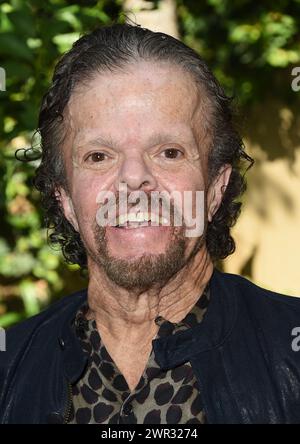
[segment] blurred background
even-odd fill
[[[248,153],[255,158],[255,166],[247,173],[248,189],[243,199],[243,211],[233,231],[237,246],[236,252],[219,265],[226,271],[243,275],[259,285],[283,293],[300,297],[300,76],[300,30],[300,0],[255,1],[249,0],[165,0],[155,1],[135,0],[117,1],[13,0],[0,2],[0,67],[4,68],[6,76],[0,79],[0,326],[7,327],[37,313],[57,298],[86,286],[86,280],[80,275],[78,267],[65,264],[59,251],[49,248],[38,194],[30,184],[38,161],[25,164],[17,161],[14,156],[16,149],[38,144],[34,135],[41,98],[50,83],[54,65],[58,59],[82,33],[113,20],[124,22],[126,16],[145,27],[170,34],[184,41],[203,56],[229,94],[235,96],[239,111],[238,126],[243,136]]]

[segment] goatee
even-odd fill
[[[183,228],[173,227],[168,247],[165,253],[156,255],[151,254],[147,254],[140,256],[136,259],[125,260],[113,257],[109,254],[106,237],[105,236],[106,228],[95,224],[93,231],[94,235],[94,240],[97,247],[97,256],[92,258],[102,267],[109,279],[119,286],[129,290],[138,289],[142,291],[146,291],[154,286],[162,286],[186,264],[185,255],[186,240]]]

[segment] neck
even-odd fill
[[[89,311],[86,317],[96,320],[97,327],[101,334],[108,334],[111,339],[122,343],[130,341],[141,343],[149,342],[157,328],[154,319],[159,315],[172,322],[180,322],[194,306],[203,292],[210,279],[213,272],[213,264],[204,244],[194,257],[171,279],[162,287],[154,287],[146,291],[129,291],[118,286],[109,280],[103,270],[94,263],[89,264],[90,279],[88,289],[88,295]]]

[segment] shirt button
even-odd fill
[[[124,408],[123,409],[123,414],[126,416],[130,415],[132,411],[132,405],[130,404],[125,404]]]
[[[65,349],[65,340],[64,342],[63,338],[59,338],[58,341],[60,346],[62,350]]]

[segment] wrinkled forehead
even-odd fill
[[[153,130],[157,132],[167,128],[175,131],[194,131],[199,138],[203,138],[209,132],[210,110],[210,102],[204,87],[198,84],[190,73],[179,66],[166,62],[160,62],[142,61],[128,66],[120,71],[97,73],[91,79],[82,82],[74,91],[68,105],[69,128],[78,143],[84,140],[91,131],[98,130],[110,132],[120,141],[126,137],[131,137],[142,140],[144,136],[148,137]]]

